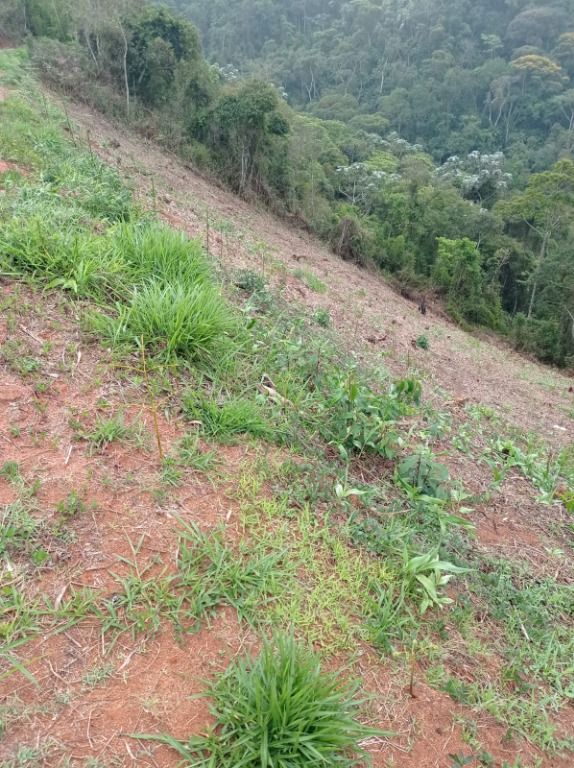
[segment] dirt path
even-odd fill
[[[562,445],[572,440],[574,399],[572,376],[528,360],[514,352],[497,340],[469,335],[445,318],[437,307],[431,307],[423,318],[416,305],[395,293],[378,274],[344,263],[319,242],[266,212],[257,209],[184,167],[180,161],[142,138],[116,126],[82,106],[72,105],[67,108],[84,137],[89,133],[91,146],[106,161],[119,167],[140,193],[152,195],[160,214],[172,224],[194,235],[205,237],[208,213],[212,229],[223,229],[225,234],[212,233],[210,246],[227,267],[262,269],[263,258],[290,299],[313,310],[320,307],[328,310],[334,327],[357,356],[373,361],[378,358],[395,374],[403,374],[409,365],[416,368],[443,399],[460,399],[495,407],[507,421],[528,431],[534,431],[551,444]],[[299,269],[312,273],[328,287],[325,293],[315,293],[293,274]],[[428,351],[416,348],[413,342],[421,335],[427,335],[430,347]]]

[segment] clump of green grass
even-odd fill
[[[304,282],[309,289],[316,293],[324,293],[327,291],[327,287],[318,277],[308,270],[299,269],[294,272],[294,277]]]
[[[177,465],[176,459],[171,456],[165,456],[162,462],[161,473],[161,480],[162,484],[173,487],[177,487],[181,484],[183,475],[181,470]]]
[[[329,765],[350,768],[365,754],[360,745],[362,739],[379,733],[358,722],[359,704],[356,699],[357,685],[343,682],[337,673],[322,673],[318,658],[312,653],[298,646],[291,636],[278,637],[271,641],[264,641],[262,651],[256,659],[248,658],[234,660],[223,674],[209,686],[208,693],[213,701],[212,710],[216,725],[206,737],[191,737],[186,743],[168,736],[154,737],[174,748],[190,765],[223,768],[310,768]]]
[[[31,515],[28,506],[19,499],[13,503],[4,506],[0,512],[0,554],[33,551],[38,543],[42,529],[42,524]]]
[[[186,598],[190,607],[189,614],[199,619],[214,612],[217,607],[223,604],[231,605],[237,612],[239,619],[255,624],[259,612],[265,604],[274,601],[282,591],[291,567],[284,562],[284,551],[265,552],[260,549],[255,551],[243,541],[236,552],[226,545],[222,528],[207,534],[194,525],[183,527],[180,537],[178,559],[179,577],[177,583],[184,588]]]
[[[23,478],[21,472],[20,465],[16,461],[10,460],[4,463],[0,468],[0,476],[12,484],[21,486],[23,483]]]
[[[220,606],[227,605],[235,609],[239,619],[257,624],[263,607],[274,600],[283,591],[290,565],[283,563],[283,552],[253,552],[244,541],[235,551],[226,545],[222,528],[206,534],[195,525],[182,525],[177,556],[177,573],[172,573],[166,568],[159,574],[149,575],[150,565],[142,566],[138,561],[142,540],[132,547],[133,560],[123,560],[132,570],[125,578],[117,577],[119,589],[114,599],[106,601],[99,612],[103,634],[119,635],[129,630],[134,637],[143,634],[149,635],[159,631],[164,619],[168,619],[178,633],[198,631],[203,619],[213,615]]]
[[[108,418],[104,418],[97,416],[94,426],[91,430],[83,434],[84,439],[91,443],[95,450],[101,451],[111,443],[129,439],[134,433],[133,427],[126,425],[122,414],[117,414]]]
[[[273,430],[263,415],[261,408],[255,401],[240,397],[231,397],[219,402],[217,397],[210,397],[202,392],[189,390],[184,394],[182,402],[184,414],[189,420],[199,422],[202,432],[206,435],[217,439],[223,442],[234,438],[241,434],[249,434],[258,438],[273,438]]]
[[[131,284],[138,284],[143,282],[156,281],[161,285],[179,285],[189,290],[198,284],[205,285],[212,282],[212,271],[198,240],[191,240],[183,233],[172,229],[160,223],[142,220],[116,225],[110,232],[108,240],[110,248],[125,262]]]
[[[216,351],[238,326],[214,278],[212,269],[199,242],[142,215],[116,171],[109,168],[91,153],[80,151],[63,137],[61,129],[62,115],[42,113],[38,99],[31,98],[28,104],[17,98],[1,108],[4,114],[0,132],[0,150],[4,155],[35,166],[36,174],[7,190],[0,219],[0,272],[16,277],[25,274],[51,288],[60,288],[75,296],[97,302],[99,312],[87,313],[96,332],[118,345],[135,347],[142,343],[161,362],[204,360]]]
[[[177,284],[165,285],[155,281],[133,289],[129,302],[119,306],[116,318],[96,321],[97,328],[111,337],[115,343],[143,341],[144,345],[152,350],[157,357],[166,361],[181,357],[190,361],[209,356],[223,336],[231,330],[232,324],[230,312],[219,291],[213,286],[199,284],[190,288]]]
[[[416,346],[424,350],[428,350],[430,345],[429,342],[428,337],[425,335],[422,335],[418,336],[415,342]]]
[[[214,468],[217,464],[217,457],[215,451],[207,450],[202,450],[199,441],[199,435],[191,433],[182,438],[179,445],[179,453],[178,457],[181,464],[199,471],[206,472]]]

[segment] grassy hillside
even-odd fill
[[[19,49],[0,52],[0,344],[1,662],[0,759],[9,767],[175,765],[181,755],[189,765],[303,765],[372,763],[377,766],[565,766],[571,763],[574,739],[569,711],[572,700],[574,449],[567,435],[551,447],[540,435],[526,434],[493,408],[438,393],[416,360],[433,355],[434,333],[417,335],[405,362],[366,354],[357,334],[338,332],[335,305],[302,305],[285,290],[290,280],[304,293],[330,298],[333,274],[320,281],[311,265],[280,264],[265,239],[250,241],[215,209],[216,190],[186,203],[201,210],[202,237],[193,239],[158,215],[169,195],[144,164],[152,149],[135,137],[137,173],[123,161],[114,169],[99,159],[122,142],[94,140],[95,116],[88,135],[41,91]],[[251,263],[238,270],[233,258],[245,248]],[[290,717],[281,721],[274,692]],[[355,297],[357,313],[367,311],[366,300]]]

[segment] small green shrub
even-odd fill
[[[405,458],[397,467],[398,478],[403,482],[418,490],[422,494],[439,499],[448,499],[451,494],[448,486],[449,474],[447,467],[434,461],[429,457],[422,454],[416,454]]]
[[[259,274],[250,270],[242,270],[237,275],[235,279],[235,286],[250,294],[262,292],[266,290],[266,283],[263,277]]]
[[[415,342],[416,346],[424,350],[428,350],[430,345],[429,342],[428,337],[425,335],[422,335],[418,336]]]
[[[386,393],[375,393],[358,378],[353,370],[345,374],[332,376],[328,383],[328,394],[322,406],[318,423],[319,432],[324,439],[337,445],[342,454],[372,452],[391,458],[395,457],[399,436],[394,426],[395,421],[408,413],[412,404],[418,403],[420,396],[420,383],[414,379],[407,379],[396,381]]]
[[[59,501],[56,506],[56,509],[60,517],[65,521],[83,513],[86,509],[86,505],[81,496],[76,490],[72,490],[66,497],[66,498]]]
[[[321,327],[328,327],[330,323],[330,315],[327,309],[320,308],[315,311],[313,317],[314,321]]]
[[[272,642],[265,641],[259,657],[234,660],[223,674],[208,689],[213,701],[212,711],[217,723],[209,735],[182,742],[169,737],[158,737],[179,752],[187,763],[197,766],[228,768],[316,768],[320,766],[337,766],[347,768],[357,764],[357,758],[364,754],[359,742],[370,735],[382,735],[357,722],[358,704],[354,697],[358,686],[342,683],[339,673],[322,674],[318,659],[311,653],[299,647],[291,637],[279,638]]]

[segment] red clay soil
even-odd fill
[[[17,342],[20,355],[41,360],[40,381],[52,381],[45,391],[38,392],[37,380],[19,374],[7,363],[0,366],[0,465],[17,460],[27,484],[38,480],[34,516],[52,525],[58,518],[57,506],[72,490],[79,493],[86,507],[66,522],[66,541],[46,541],[50,559],[25,585],[28,596],[41,595],[52,605],[62,604],[76,591],[88,587],[111,599],[117,588],[117,578],[130,572],[125,560],[137,560],[139,568],[173,567],[176,549],[176,516],[207,529],[224,523],[233,537],[236,517],[225,483],[234,483],[249,456],[244,446],[224,447],[219,455],[228,473],[223,487],[194,474],[161,505],[153,495],[158,481],[159,460],[154,447],[152,415],[138,388],[121,381],[105,351],[84,341],[68,305],[53,297],[39,297],[14,284],[1,287],[0,300],[18,314],[17,322],[6,311],[0,319],[0,345]],[[192,697],[203,690],[203,681],[224,668],[234,656],[254,648],[257,638],[244,626],[239,626],[234,611],[224,609],[197,633],[176,640],[168,623],[147,642],[124,633],[113,647],[102,637],[98,620],[86,619],[69,630],[41,638],[16,651],[36,678],[38,687],[16,672],[0,679],[0,697],[7,727],[0,745],[0,762],[12,759],[20,746],[40,747],[43,766],[57,768],[66,757],[80,767],[90,758],[106,765],[171,768],[179,762],[174,750],[130,737],[136,733],[168,733],[183,738],[206,728],[209,718],[206,700]],[[424,670],[415,669],[413,690],[404,670],[382,662],[373,651],[364,647],[354,669],[373,698],[369,711],[372,724],[395,735],[367,743],[375,768],[386,768],[391,760],[404,768],[451,768],[450,754],[469,755],[471,751],[463,737],[463,722],[475,721],[477,741],[495,757],[497,766],[521,756],[525,765],[531,764],[539,752],[524,742],[508,741],[504,730],[488,717],[469,710],[424,683]],[[147,445],[141,448],[129,443],[116,443],[96,453],[78,436],[74,419],[89,427],[97,414],[110,415],[123,411],[127,424],[142,423],[148,434]],[[164,452],[168,452],[185,431],[178,419],[159,416],[159,430]],[[462,658],[455,642],[446,659],[473,679],[475,660]],[[3,476],[0,480],[0,501],[7,504],[17,499],[15,489]],[[567,767],[569,760],[544,756],[541,766]],[[21,566],[17,559],[9,565],[13,576]]]
[[[37,483],[33,515],[38,522],[53,525],[58,519],[57,505],[73,491],[81,496],[85,509],[65,522],[65,541],[46,539],[49,560],[24,586],[29,597],[40,595],[52,605],[63,604],[73,593],[86,587],[111,598],[118,587],[117,578],[130,572],[123,559],[136,560],[141,568],[152,567],[157,557],[172,568],[176,551],[176,516],[208,529],[230,520],[233,505],[223,490],[191,473],[182,487],[170,495],[169,504],[158,504],[152,491],[158,482],[159,462],[152,437],[152,417],[148,406],[138,401],[140,395],[115,381],[113,367],[106,367],[105,351],[82,343],[75,320],[70,321],[54,301],[31,296],[24,290],[10,285],[1,287],[1,301],[9,300],[12,290],[18,293],[13,304],[26,318],[15,329],[0,318],[0,344],[18,341],[20,354],[42,359],[42,382],[51,379],[50,387],[41,394],[4,363],[0,367],[0,466],[17,461],[26,484]],[[169,625],[148,643],[122,636],[113,649],[106,647],[96,620],[86,620],[65,632],[48,635],[17,651],[39,683],[38,687],[16,672],[0,678],[0,700],[7,728],[0,745],[0,765],[24,745],[42,746],[42,766],[60,765],[64,755],[71,756],[75,766],[90,757],[103,761],[120,759],[119,765],[173,766],[178,762],[173,751],[144,745],[124,735],[137,732],[168,732],[180,736],[199,731],[207,724],[207,702],[189,697],[201,691],[204,679],[226,666],[231,656],[249,647],[249,632],[238,624],[233,611],[221,610],[211,625],[177,643]],[[97,413],[112,415],[122,410],[127,425],[137,419],[148,432],[148,447],[114,444],[95,454],[85,441],[78,441],[72,418],[83,419],[87,427]],[[159,428],[163,450],[167,453],[184,432],[182,425],[159,416]],[[241,464],[245,449],[231,446],[221,457],[230,469]],[[18,494],[6,477],[0,477],[1,504],[14,503]],[[21,566],[18,560],[3,560],[2,579],[18,576]],[[48,341],[51,346],[48,354],[42,351]]]

